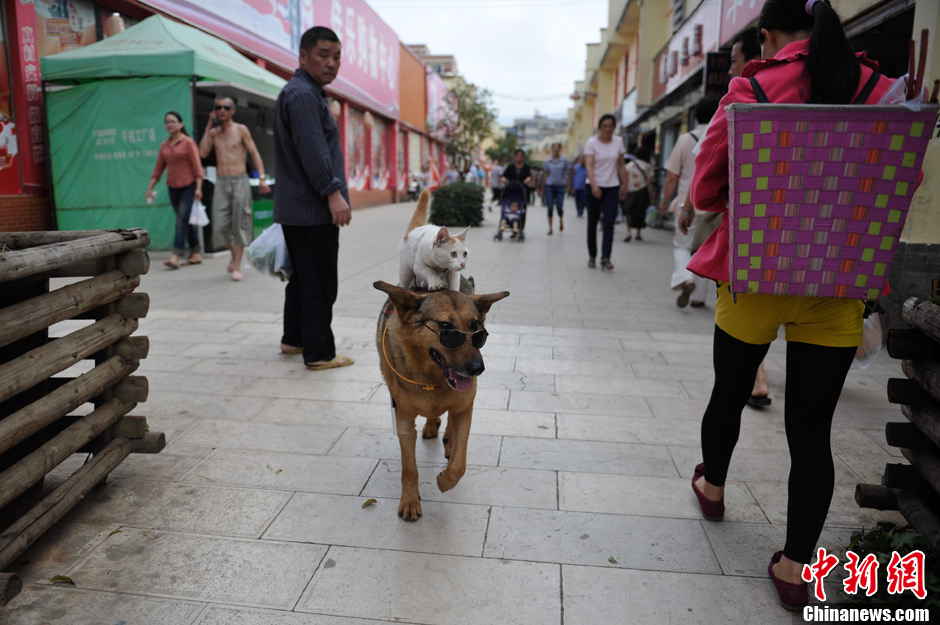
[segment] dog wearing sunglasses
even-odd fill
[[[390,393],[395,426],[400,445],[402,470],[402,490],[398,514],[405,521],[415,521],[422,516],[415,451],[417,437],[415,420],[419,415],[427,418],[421,436],[426,439],[437,438],[443,413],[448,414],[443,443],[447,466],[437,477],[437,484],[442,492],[453,489],[465,473],[468,442],[478,376],[483,373],[485,366],[480,350],[486,342],[485,317],[493,304],[508,296],[509,291],[480,295],[472,295],[450,290],[418,292],[380,281],[372,285],[389,296],[378,319],[376,339],[382,374]]]

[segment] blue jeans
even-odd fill
[[[168,187],[170,202],[176,214],[174,245],[174,252],[178,255],[184,255],[186,248],[186,243],[188,238],[190,254],[201,252],[197,227],[189,224],[195,192],[195,183],[186,187],[176,188]]]
[[[602,260],[609,260],[611,255],[613,239],[614,226],[619,206],[619,186],[613,187],[601,187],[602,197],[598,199],[591,194],[588,195],[588,210],[587,241],[589,258],[595,259],[597,255],[597,228],[599,221],[602,225],[603,235],[601,255]]]
[[[587,205],[588,188],[581,188],[579,189],[575,189],[574,194],[576,209],[578,217],[582,216]]]
[[[565,195],[565,187],[562,185],[548,185],[546,188],[546,204],[549,218],[553,217],[553,210],[557,210],[559,218],[563,218],[563,207]]]

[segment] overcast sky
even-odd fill
[[[606,25],[607,0],[368,0],[369,4],[397,33],[404,44],[426,43],[433,54],[455,54],[461,74],[469,81],[492,91],[500,122],[508,125],[514,118],[531,116],[535,110],[551,116],[563,116],[572,102],[568,97],[573,90],[573,81],[584,78],[585,43],[598,41],[600,28]]]

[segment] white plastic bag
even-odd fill
[[[189,220],[189,224],[195,226],[208,226],[209,221],[205,205],[199,200],[194,200],[192,205],[190,218]]]
[[[246,251],[246,256],[253,267],[259,271],[286,281],[290,278],[291,269],[289,256],[281,225],[276,223],[264,230],[251,244]]]
[[[863,324],[863,333],[861,343],[857,349],[853,363],[853,368],[865,369],[871,364],[882,350],[883,346],[883,334],[880,316],[878,313],[872,313],[869,317],[865,318]]]

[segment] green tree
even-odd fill
[[[450,88],[447,98],[448,110],[442,117],[436,130],[446,136],[445,151],[452,164],[460,171],[468,169],[473,161],[474,155],[480,145],[491,133],[491,127],[496,118],[490,99],[490,92],[466,81],[458,76]]]
[[[518,137],[514,134],[510,132],[497,140],[495,145],[487,149],[486,154],[491,161],[503,163],[511,159],[515,152],[519,147]]]

